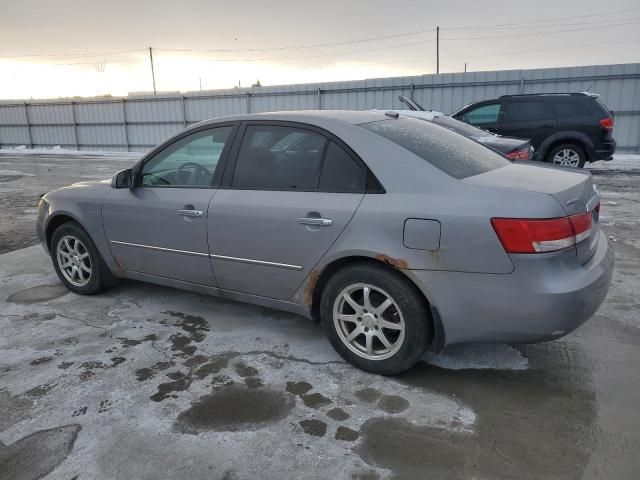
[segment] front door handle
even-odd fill
[[[203,211],[199,210],[191,209],[181,209],[183,210],[178,210],[178,215],[184,216],[187,217],[202,217],[203,215]]]
[[[300,224],[316,226],[331,226],[333,222],[331,219],[312,217],[304,217],[297,220]]]

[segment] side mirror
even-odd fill
[[[133,188],[133,175],[131,169],[126,169],[117,172],[112,178],[111,183],[111,188]]]

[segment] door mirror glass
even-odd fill
[[[133,186],[132,175],[132,171],[129,169],[118,171],[112,178],[111,184],[112,188],[132,188]]]

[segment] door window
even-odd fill
[[[326,144],[327,140],[324,136],[309,130],[292,127],[268,125],[250,125],[246,129],[239,152],[232,182],[232,187],[243,188],[274,190],[299,190],[303,191],[316,190]]]
[[[506,122],[527,122],[549,120],[552,118],[551,114],[545,102],[540,100],[541,101],[516,101],[508,102],[506,106]]]
[[[331,140],[326,151],[319,183],[319,189],[322,191],[337,192],[343,192],[347,193],[351,192],[358,193],[364,192],[366,180],[366,170],[352,158],[344,149]]]
[[[189,186],[196,187],[203,187],[211,185],[212,179],[219,160],[233,127],[226,126],[206,130],[194,133],[179,140],[157,154],[149,161],[144,164],[142,171],[142,185],[146,186],[163,187]]]
[[[465,115],[467,122],[473,125],[477,125],[494,124],[498,122],[500,107],[500,103],[495,103],[481,106],[469,111]]]

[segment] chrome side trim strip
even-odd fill
[[[302,266],[272,262],[243,258],[211,254],[210,257],[215,259],[245,263],[259,265],[267,266],[286,269],[299,271],[303,269]]]
[[[196,256],[201,256],[208,257],[209,255],[208,253],[204,253],[189,251],[168,248],[146,245],[119,241],[111,240],[111,243],[121,245],[140,248],[166,252],[182,254]]]

